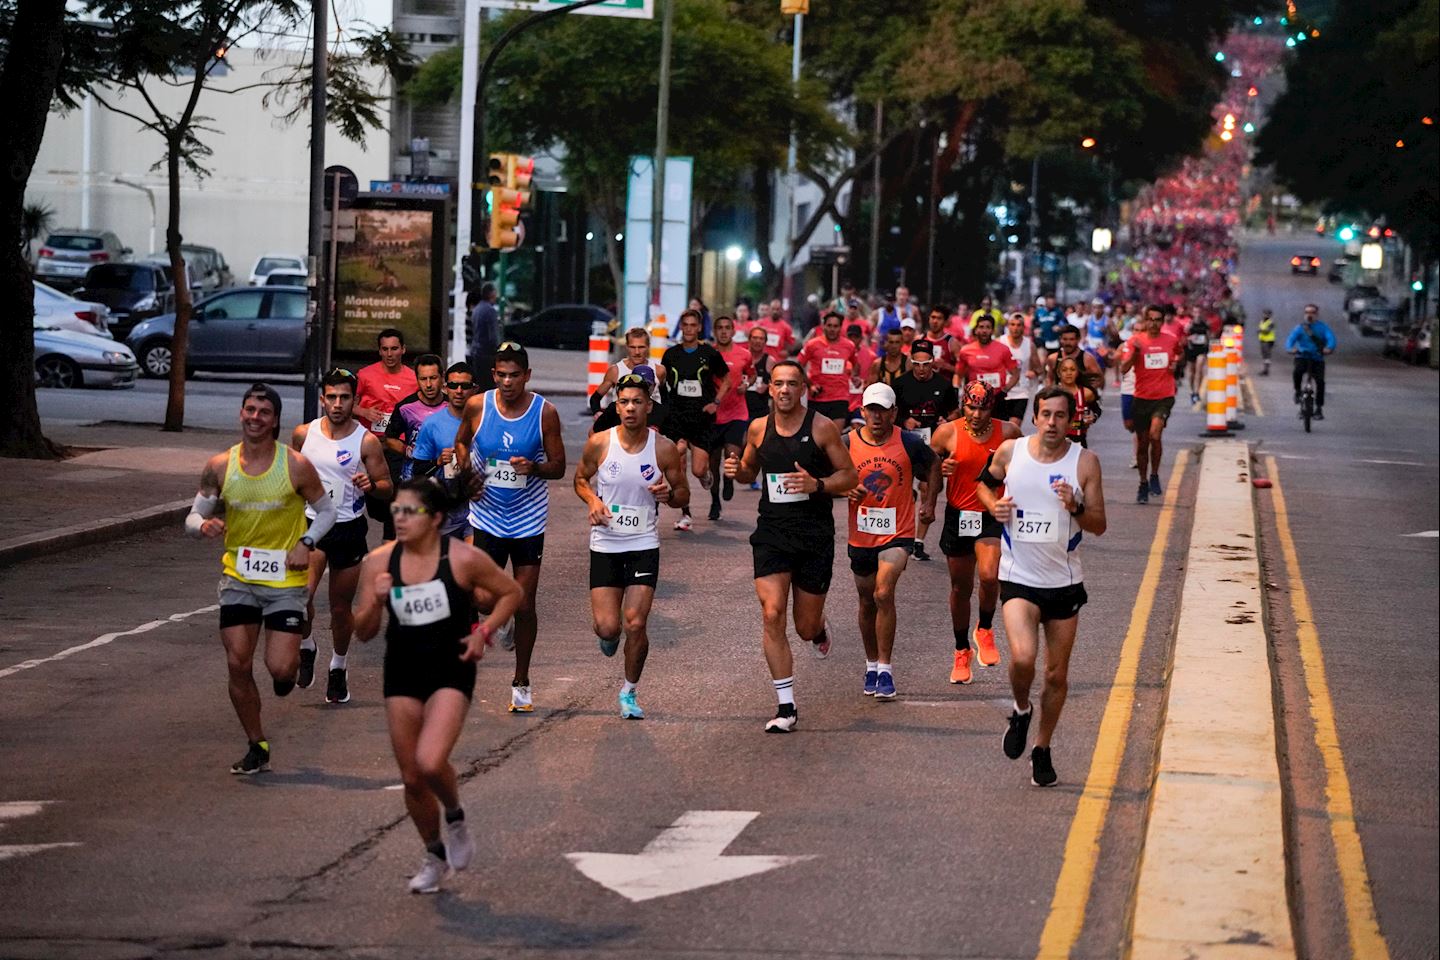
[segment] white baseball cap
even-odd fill
[[[1038,296],[1035,301],[1035,306],[1044,306],[1046,302],[1045,296]]]
[[[908,317],[901,319],[899,326],[902,328],[917,329],[916,321],[913,318]]]
[[[874,383],[867,387],[862,396],[862,406],[878,406],[888,409],[895,408],[896,398],[894,391],[889,385],[882,383]]]

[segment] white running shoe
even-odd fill
[[[515,625],[513,617],[495,632],[495,639],[503,650],[509,651],[513,651],[515,647]]]
[[[795,707],[791,706],[787,709],[783,704],[777,710],[777,715],[765,724],[765,732],[774,733],[789,733],[794,731],[798,723],[798,713]]]
[[[427,852],[426,856],[419,871],[409,880],[408,885],[410,892],[417,894],[432,894],[439,891],[441,882],[453,874],[451,868],[446,860]]]
[[[446,850],[446,859],[451,867],[457,871],[466,869],[473,858],[475,847],[473,839],[468,831],[467,822],[463,819],[453,823],[445,822],[442,826],[442,835]]]
[[[512,685],[511,690],[512,696],[508,712],[514,713],[519,712],[529,713],[533,711],[532,691],[530,686],[520,686]]]
[[[678,531],[689,531],[692,527],[692,518],[688,515],[682,515],[674,524],[674,529]]]

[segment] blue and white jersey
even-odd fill
[[[1105,345],[1107,320],[1103,315],[1092,315],[1087,319],[1085,329],[1087,346],[1095,348]]]
[[[538,463],[545,460],[542,435],[542,412],[547,403],[539,394],[533,394],[529,408],[519,418],[511,419],[501,414],[496,403],[496,390],[484,393],[482,417],[471,445],[471,468],[486,478],[481,495],[470,504],[469,519],[472,526],[495,536],[507,538],[521,538],[544,534],[548,513],[548,491],[546,481],[536,476],[519,476],[510,466],[510,458],[519,456]]]

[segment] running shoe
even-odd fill
[[[750,484],[750,490],[755,491],[760,491],[760,483],[757,479]]]
[[[1190,396],[1190,401],[1192,405],[1198,404],[1200,402],[1200,398],[1198,393],[1192,392]]]
[[[1313,420],[1319,421],[1323,421],[1325,418],[1322,408],[1317,408],[1313,415]]]
[[[508,708],[508,712],[513,713],[519,712],[526,713],[534,712],[531,687],[527,685],[512,684],[511,693],[511,702]]]
[[[1051,752],[1049,748],[1042,748],[1037,746],[1031,751],[1032,771],[1032,783],[1039,787],[1049,787],[1055,785],[1058,779],[1051,761]]]
[[[788,704],[780,704],[777,708],[777,714],[765,726],[765,732],[774,733],[789,733],[794,731],[798,723],[798,712],[794,705]]]
[[[1003,741],[1003,749],[1006,756],[1011,759],[1016,759],[1022,756],[1027,739],[1029,727],[1033,713],[1033,708],[1022,714],[1015,711],[1012,706],[1012,711],[1008,720],[1008,726]]]
[[[269,770],[270,751],[267,747],[255,742],[251,742],[245,757],[231,765],[230,772],[234,775],[248,776]]]
[[[496,631],[494,638],[502,649],[508,651],[513,651],[515,647],[515,625],[513,617]]]
[[[867,696],[874,696],[877,690],[878,676],[877,671],[871,670],[867,670],[865,674],[863,692]]]
[[[1000,655],[995,643],[995,633],[993,628],[982,628],[976,627],[972,635],[973,644],[976,649],[976,659],[980,666],[988,668],[999,663]]]
[[[451,868],[446,860],[428,851],[419,871],[409,880],[408,887],[411,893],[420,894],[432,894],[439,891],[441,882],[452,874]]]
[[[607,639],[602,637],[598,638],[599,647],[603,655],[607,657],[613,657],[616,653],[622,640],[618,636],[612,639]]]
[[[896,698],[896,690],[891,672],[885,671],[879,673],[877,678],[875,696],[877,700],[892,700]]]
[[[1299,405],[1301,402],[1301,394],[1297,392],[1294,395],[1294,404]]]
[[[971,649],[954,651],[954,664],[949,678],[951,684],[970,684],[973,678],[971,664],[973,653]]]
[[[734,493],[734,482],[733,478],[725,477],[722,484],[722,499],[728,502],[733,499]]]
[[[467,868],[473,857],[475,849],[474,841],[470,834],[465,819],[442,823],[442,835],[446,853],[446,861],[455,870],[463,870]]]
[[[1149,480],[1149,491],[1152,496],[1158,497],[1162,495],[1162,490],[1159,476],[1155,473],[1151,473]]]
[[[350,699],[350,694],[348,688],[347,672],[345,668],[337,668],[329,670],[326,693],[326,703],[347,703]]]
[[[692,527],[692,518],[688,515],[682,514],[680,518],[674,522],[674,529],[678,531],[689,531]]]
[[[315,663],[318,651],[314,648],[308,649],[302,647],[299,652],[300,664],[297,676],[296,685],[303,689],[308,689],[313,685]]]
[[[1149,485],[1144,481],[1140,481],[1136,498],[1136,504],[1148,504],[1150,493]]]
[[[828,621],[826,621],[822,629],[820,640],[812,642],[810,646],[812,654],[816,659],[822,660],[828,658],[832,646],[832,642],[828,632]]]
[[[712,522],[718,522],[721,518],[721,508],[718,502],[712,503],[712,504],[708,513],[708,520]]]
[[[934,558],[926,552],[924,543],[917,540],[912,550],[912,555],[915,560],[920,561],[930,561]]]
[[[1138,465],[1137,457],[1132,453],[1131,459],[1129,463],[1129,469],[1136,469]]]
[[[618,696],[621,717],[625,719],[644,719],[644,712],[637,704],[636,694],[633,690],[628,692],[622,691]]]

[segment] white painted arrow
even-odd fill
[[[6,821],[36,815],[52,801],[12,801],[0,803],[0,826]],[[0,862],[7,860],[26,856],[52,849],[79,846],[79,843],[71,842],[28,844],[0,845]]]
[[[668,896],[761,873],[813,858],[813,855],[783,856],[723,856],[723,851],[759,813],[740,811],[703,811],[688,811],[662,832],[638,854],[621,854],[590,852],[571,853],[566,856],[585,876],[634,902]]]
[[[1440,530],[1428,530],[1404,535],[1402,536],[1413,538],[1440,538]]]

